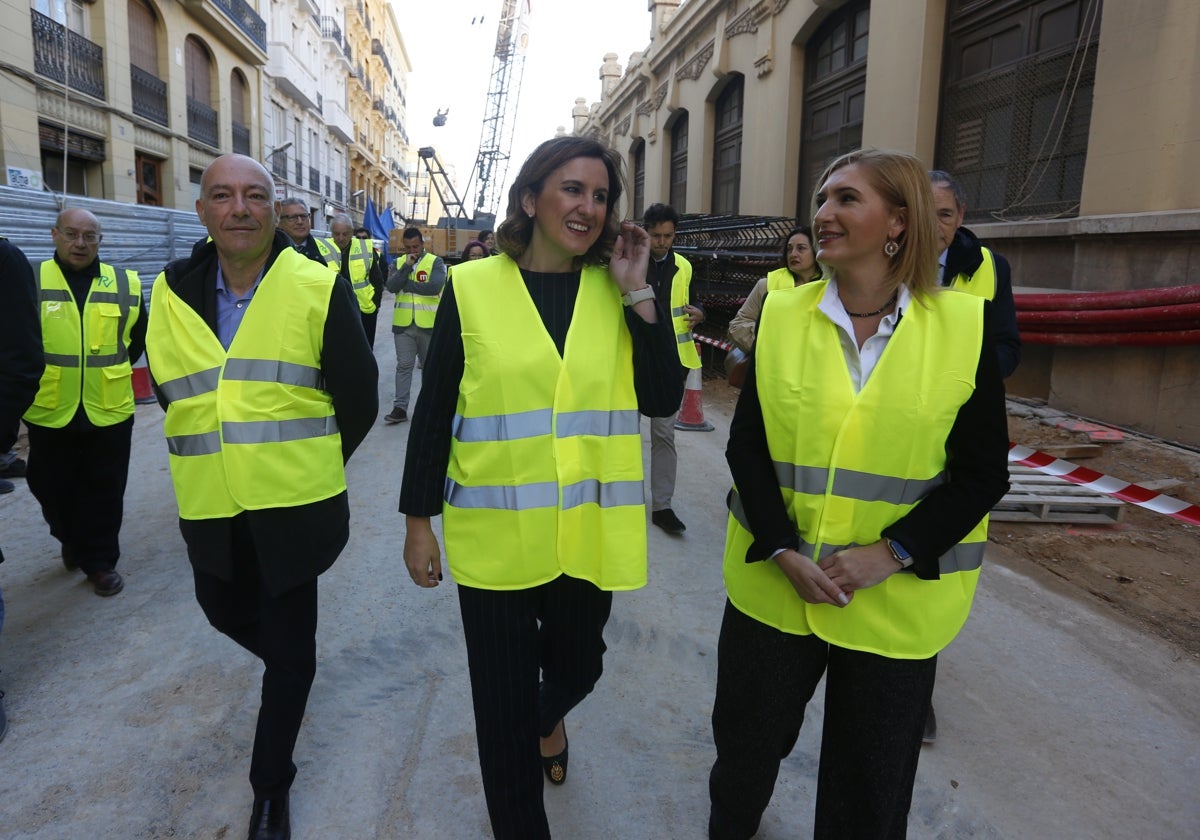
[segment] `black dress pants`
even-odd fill
[[[51,534],[62,544],[64,557],[74,562],[87,574],[115,568],[120,555],[119,536],[123,515],[123,498],[127,481],[134,417],[109,426],[98,427],[83,423],[77,418],[60,429],[27,423],[29,447],[26,484],[40,505]]]
[[[719,640],[718,681],[712,720],[717,759],[710,773],[710,840],[743,840],[754,835],[773,791],[781,761],[790,753],[797,740],[807,705],[823,673],[827,680],[813,836],[819,840],[891,840],[905,837],[924,723],[934,684],[937,659],[901,660],[833,646],[814,635],[789,635],[745,615],[727,601]]]
[[[316,668],[316,634],[318,610],[317,583],[316,578],[272,597],[261,578],[252,540],[244,519],[235,518],[232,530],[233,580],[228,581],[193,568],[197,600],[212,625],[264,662],[261,699],[249,777],[256,801],[279,798],[287,794],[297,772],[292,757]]]
[[[602,660],[606,647],[602,635],[611,610],[612,594],[589,582],[562,575],[547,583],[530,589],[505,591],[480,589],[459,585],[458,590],[468,657],[482,779],[493,833],[497,840],[538,840],[551,837],[542,799],[543,780],[538,738],[548,737],[568,712],[590,693],[602,672]]]

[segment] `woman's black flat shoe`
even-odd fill
[[[555,785],[562,785],[566,779],[568,763],[569,742],[566,737],[564,721],[564,747],[561,753],[553,756],[542,756],[541,760],[544,772],[548,780]]]

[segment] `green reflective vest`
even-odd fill
[[[75,414],[81,401],[90,422],[96,426],[111,426],[131,416],[135,410],[128,347],[132,329],[139,315],[140,282],[136,271],[119,272],[110,265],[101,263],[99,276],[93,279],[82,313],[58,264],[51,259],[40,264],[39,303],[45,367],[35,399],[24,415],[25,421],[50,428],[62,428]]]
[[[164,424],[172,476],[181,518],[193,520],[232,517],[243,510],[299,506],[334,496],[346,489],[340,439],[331,397],[324,389],[320,366],[324,325],[335,274],[292,249],[284,249],[260,282],[227,353],[203,318],[171,289],[161,273],[153,287],[147,337],[147,354],[160,389],[170,402]]]
[[[414,323],[421,328],[433,328],[440,295],[422,295],[402,291],[396,295],[394,307],[393,326],[406,327]],[[417,283],[427,283],[436,259],[435,255],[426,251],[413,267],[410,279]]]
[[[755,347],[757,380],[769,450],[788,512],[797,528],[803,556],[822,559],[843,548],[877,542],[883,529],[899,519],[945,479],[946,440],[960,408],[973,391],[983,331],[982,301],[967,295],[937,294],[908,306],[879,363],[860,392],[855,393],[835,325],[817,308],[828,282],[818,281],[766,298]],[[856,591],[848,607],[809,604],[800,598],[775,562],[744,562],[751,540],[736,492],[731,497],[724,562],[725,581],[731,602],[750,617],[789,633],[817,635],[835,645],[901,659],[929,658],[948,644],[966,620],[977,583],[987,531],[986,517],[940,561],[940,580],[921,580],[909,572],[897,572],[876,586]]]
[[[955,290],[965,292],[987,300],[993,300],[996,292],[996,280],[995,257],[989,248],[981,248],[982,262],[973,275],[959,274],[955,276],[949,286]]]
[[[364,314],[370,314],[376,311],[376,305],[373,299],[374,290],[370,284],[369,273],[373,252],[361,239],[353,238],[350,245],[348,259],[349,263],[347,274],[353,288],[360,310]],[[327,242],[315,240],[327,265],[337,270],[341,271],[341,251],[332,239]]]
[[[671,299],[671,317],[681,363],[685,368],[696,369],[701,368],[701,362],[689,324],[685,309],[689,302],[689,292],[692,270],[690,262],[678,253],[673,253],[677,273],[672,277]]]
[[[562,358],[546,329],[514,262],[505,255],[455,266],[455,297],[461,319],[465,366],[457,401],[443,509],[446,557],[458,582],[487,589],[519,589],[535,586],[565,574],[590,581],[604,590],[634,589],[646,583],[647,545],[639,416],[633,382],[632,341],[624,319],[620,293],[605,267],[584,268]]]

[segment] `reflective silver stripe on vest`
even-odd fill
[[[452,435],[457,441],[465,443],[507,441],[527,438],[550,434],[552,430],[552,412],[549,408],[502,415],[494,415],[468,418],[456,414],[452,427]]]
[[[671,313],[672,317],[682,317],[685,313],[685,307],[672,307]]]
[[[930,479],[907,479],[844,469],[835,470],[831,494],[840,497],[872,502],[878,501],[898,505],[911,505],[921,500],[945,481],[945,474],[941,473]],[[829,472],[826,468],[790,464],[783,462],[774,462],[775,473],[781,487],[812,495],[825,495]]]
[[[69,290],[62,289],[40,288],[39,301],[72,301],[73,298]]]
[[[217,388],[220,375],[220,367],[215,367],[172,380],[158,385],[159,390],[169,402],[186,399],[212,392]]]
[[[939,572],[944,575],[959,572],[975,571],[981,568],[985,547],[985,540],[980,542],[962,543],[953,546],[939,558]],[[747,531],[751,531],[744,509],[736,489],[731,489],[728,499],[728,507],[735,520]],[[856,544],[839,545],[823,544],[821,552],[822,559]],[[814,545],[800,538],[799,553],[805,556],[813,557]],[[901,569],[900,573],[913,573],[913,568]]]
[[[48,353],[44,353],[44,360],[47,365],[55,365],[61,367],[79,367],[80,361],[78,356],[72,355]]]
[[[119,345],[118,353],[101,355],[97,354],[85,354],[85,367],[90,368],[100,368],[118,364],[127,361],[129,357],[127,349],[123,342]]]
[[[99,303],[111,303],[120,305],[125,302],[125,296],[118,292],[101,292],[97,291],[91,293],[88,298],[88,302]]]
[[[220,436],[216,431],[206,433],[171,436],[167,439],[170,454],[183,457],[208,455],[220,452],[221,448]]]
[[[414,311],[418,311],[435,312],[438,307],[437,303],[430,304],[420,303],[414,303],[412,307]]]
[[[224,379],[229,380],[268,382],[321,390],[323,383],[321,372],[318,368],[276,360],[231,358],[226,361],[224,369]]]
[[[445,485],[444,500],[453,507],[468,509],[526,510],[540,508],[555,507],[558,502],[558,488],[556,482],[544,482],[515,486],[464,486],[447,477]]]
[[[686,344],[690,343],[694,340],[692,333],[689,331],[677,334],[676,339],[678,344]]]
[[[791,489],[797,492],[814,495],[823,495],[828,481],[828,470],[824,468],[798,465],[782,462],[773,462],[774,470],[778,481],[781,487]]]
[[[586,479],[564,487],[562,508],[566,510],[588,503],[597,503],[602,509],[620,506],[639,505],[644,504],[644,485],[642,481],[620,481],[603,483],[595,479]]]
[[[222,423],[222,436],[225,444],[256,444],[293,441],[321,437],[337,433],[338,429],[336,418],[332,415],[327,417],[309,418],[300,418],[278,421],[243,421],[239,422],[227,421]]]
[[[594,410],[565,412],[558,415],[556,437],[563,438],[584,435],[599,436],[632,435],[640,433],[640,422],[637,410],[616,410],[612,411]]]

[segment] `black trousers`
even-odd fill
[[[719,640],[718,681],[712,720],[717,759],[710,773],[710,840],[740,840],[753,837],[772,794],[781,761],[793,750],[806,708],[823,673],[827,677],[813,836],[819,840],[887,840],[905,837],[924,723],[935,682],[936,659],[902,660],[836,647],[813,635],[800,636],[784,633],[749,617],[727,602]]]
[[[458,590],[468,656],[481,773],[493,833],[497,840],[538,840],[551,837],[542,799],[543,782],[538,738],[549,736],[565,715],[589,694],[602,674],[602,659],[606,648],[602,634],[611,610],[612,595],[589,582],[562,575],[552,581],[530,589],[510,591],[486,590],[459,585]]]
[[[288,792],[297,772],[292,757],[316,668],[316,635],[318,606],[316,578],[273,597],[269,595],[260,575],[252,538],[244,522],[235,518],[233,530],[233,581],[227,581],[193,568],[197,600],[212,626],[262,660],[265,668],[249,778],[257,801],[282,797]]]
[[[39,503],[51,533],[62,545],[64,556],[74,561],[87,574],[115,568],[120,555],[119,536],[123,515],[123,498],[127,481],[133,423],[133,416],[112,426],[98,427],[82,424],[78,420],[58,429],[27,423],[29,447],[27,485]]]
[[[360,316],[366,336],[369,345],[373,348],[374,346],[378,313],[378,308],[376,311],[369,314],[360,312]]]

